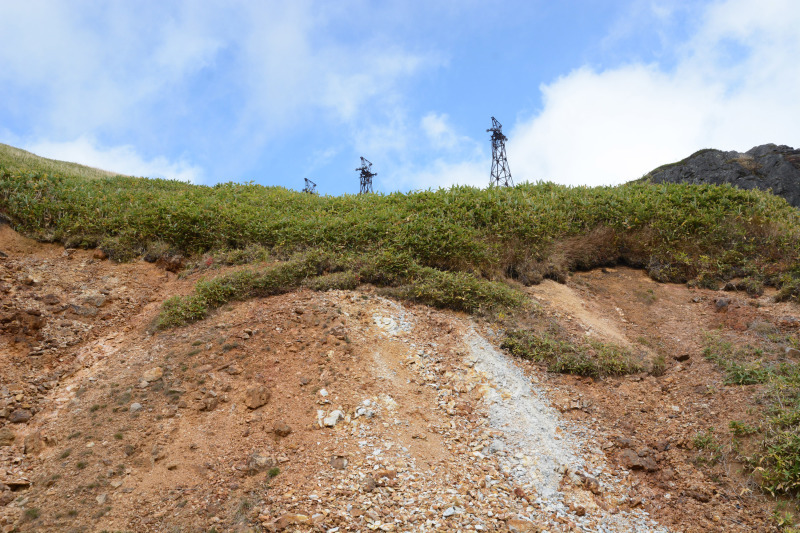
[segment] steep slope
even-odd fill
[[[771,190],[772,193],[785,198],[790,205],[800,208],[800,150],[784,145],[765,144],[753,148],[744,153],[734,151],[702,150],[677,163],[662,166],[650,172],[645,178],[654,183],[671,183],[712,184],[717,185],[728,184],[744,189]]]
[[[299,292],[229,304],[193,325],[154,333],[150,327],[165,298],[188,292],[200,274],[179,277],[144,261],[116,265],[95,251],[71,250],[30,241],[2,225],[0,235],[3,329],[0,338],[0,484],[0,526],[5,531],[211,531],[540,531],[773,531],[772,504],[740,470],[727,422],[758,423],[758,413],[749,408],[763,388],[726,385],[723,371],[701,356],[707,331],[757,341],[767,329],[778,343],[797,342],[798,310],[791,304],[733,295],[719,313],[719,292],[658,283],[637,271],[624,268],[575,274],[563,285],[548,281],[527,291],[536,304],[534,315],[574,334],[666,356],[663,373],[592,379],[547,373],[542,365],[510,358],[495,348],[504,338],[499,326],[460,314],[386,300],[367,285],[357,291]],[[720,450],[715,460],[697,437],[712,426]]]
[[[75,163],[45,158],[19,148],[0,143],[0,166],[10,171],[29,172],[41,172],[53,174],[79,176],[88,179],[94,179],[112,177],[120,175],[119,173],[104,170]]]

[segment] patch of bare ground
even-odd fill
[[[753,333],[746,325],[762,320],[786,330],[797,309],[734,295],[724,311],[716,312],[719,293],[653,283],[636,270],[618,269],[577,274],[565,285],[545,283],[530,290],[545,312],[573,332],[613,341],[651,356],[666,355],[667,365],[661,377],[641,375],[595,381],[546,373],[534,364],[514,360],[496,349],[502,338],[494,326],[475,322],[467,316],[384,300],[370,291],[318,293],[307,291],[227,305],[202,323],[154,334],[148,329],[164,298],[188,291],[196,276],[181,279],[148,263],[113,264],[90,251],[68,250],[23,239],[6,227],[0,227],[0,454],[0,530],[7,531],[623,531],[770,531],[772,503],[740,474],[731,454],[713,464],[697,461],[704,451],[693,448],[695,434],[713,426],[721,441],[728,437],[728,420],[754,421],[754,387],[726,387],[718,370],[701,356],[702,334],[720,327],[745,337]]]

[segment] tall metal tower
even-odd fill
[[[305,182],[305,186],[303,190],[303,192],[311,194],[317,194],[316,187],[316,183],[315,183],[307,178],[304,178]]]
[[[360,190],[359,194],[372,193],[372,178],[378,174],[371,172],[372,163],[367,160],[363,157],[360,157],[362,166],[354,170],[360,171]]]
[[[492,164],[490,178],[490,186],[494,185],[513,186],[513,182],[506,156],[505,143],[507,138],[502,132],[502,125],[497,121],[495,117],[491,117],[492,123],[492,128],[485,130],[492,133],[491,141],[492,143]]]

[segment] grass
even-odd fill
[[[348,266],[291,279],[287,291],[305,281],[319,289],[349,287],[363,281],[393,287],[419,277],[435,277],[433,285],[417,282],[415,290],[400,290],[398,294],[445,306],[459,301],[438,296],[452,283],[514,279],[531,284],[545,277],[563,280],[569,271],[620,262],[646,268],[652,277],[662,281],[721,280],[754,276],[779,289],[784,298],[797,299],[800,285],[800,223],[797,211],[775,195],[729,187],[638,183],[613,187],[573,188],[543,183],[484,189],[461,187],[418,192],[334,197],[303,194],[278,187],[228,183],[210,187],[171,181],[118,176],[88,179],[65,168],[0,161],[0,210],[19,231],[34,237],[71,246],[99,247],[116,260],[176,254],[197,258],[196,268],[284,261],[299,253],[323,253],[345,258]],[[389,272],[373,271],[364,276],[359,263],[389,266]],[[468,303],[463,310],[482,308]],[[391,272],[392,265],[406,272]]]
[[[704,352],[707,358],[715,362],[726,373],[726,384],[740,386],[755,385],[759,386],[756,402],[763,412],[763,421],[757,428],[737,421],[729,423],[734,437],[755,439],[753,453],[742,458],[756,475],[763,489],[774,495],[784,495],[797,496],[800,492],[800,365],[783,357],[780,349],[788,339],[767,335],[763,340],[763,349],[748,344],[738,345],[718,334],[711,334],[706,337]],[[790,338],[788,343],[794,345],[796,339]]]
[[[512,330],[507,333],[501,346],[515,356],[546,364],[549,371],[595,377],[630,374],[641,371],[642,366],[630,353],[615,345],[593,341],[583,344],[574,344],[547,332],[539,333],[529,330]]]
[[[87,179],[93,179],[115,177],[117,173],[86,166],[74,163],[44,158],[24,150],[0,143],[0,168],[4,168],[10,171],[23,172],[29,172],[33,171],[42,173],[77,176]]]
[[[525,306],[525,298],[523,294],[504,283],[483,279],[469,273],[443,271],[418,265],[404,255],[375,254],[356,257],[350,255],[312,251],[295,255],[288,260],[256,269],[248,267],[197,283],[193,294],[183,297],[174,297],[166,301],[154,325],[158,330],[190,323],[205,318],[209,312],[229,302],[284,293],[304,285],[320,290],[328,290],[332,285],[314,281],[340,275],[385,286],[385,292],[397,297],[438,307],[447,308],[478,314]],[[331,270],[340,270],[332,274],[324,274]]]
[[[710,427],[707,431],[701,431],[697,433],[693,439],[693,443],[696,448],[701,450],[708,449],[714,450],[720,447],[719,446],[714,435],[714,428]]]

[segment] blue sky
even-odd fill
[[[134,175],[167,177],[205,184],[240,180],[302,189],[304,177],[314,180],[322,194],[357,193],[359,155],[374,162],[376,191],[393,192],[462,184],[487,186],[491,160],[488,128],[493,115],[503,124],[510,168],[515,182],[545,180],[574,185],[616,184],[637,178],[653,168],[707,147],[743,150],[767,142],[800,146],[800,12],[792,0],[734,0],[707,2],[671,0],[473,1],[184,1],[48,1],[0,2],[0,141],[44,155]]]

